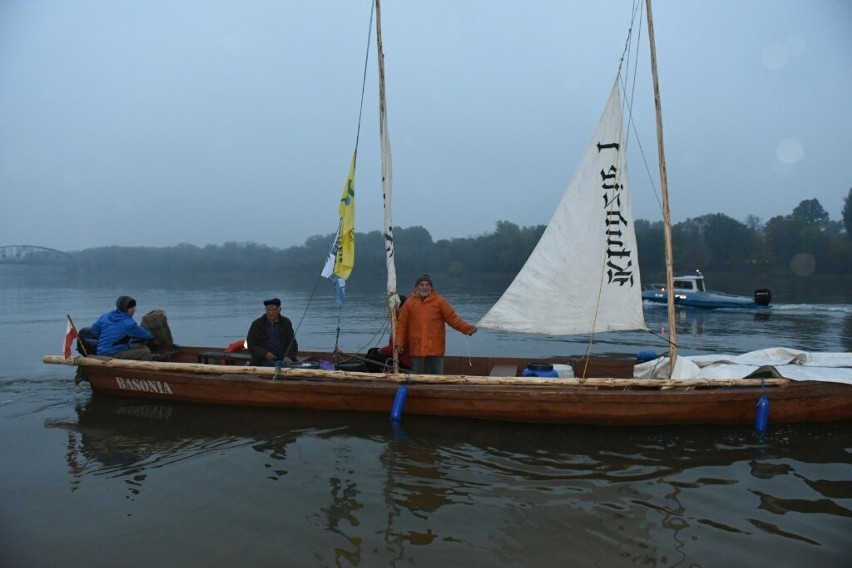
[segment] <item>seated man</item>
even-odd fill
[[[97,355],[124,359],[143,360],[152,361],[152,354],[149,348],[143,344],[130,345],[132,340],[147,342],[154,340],[152,334],[137,324],[133,319],[136,309],[136,300],[128,296],[120,296],[116,302],[116,309],[102,315],[91,327],[91,332],[98,336]]]
[[[298,352],[298,347],[291,321],[281,315],[281,301],[277,298],[263,301],[265,308],[265,314],[253,321],[250,326],[247,336],[246,343],[251,356],[251,365],[275,367],[277,363],[290,364],[295,360]]]

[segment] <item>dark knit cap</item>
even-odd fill
[[[280,299],[276,298],[271,298],[273,299],[268,299],[263,302],[264,306],[274,305],[280,307],[281,303]]]
[[[419,285],[420,283],[425,281],[429,283],[431,285],[433,285],[431,278],[428,274],[424,273],[417,278],[415,282],[415,286]]]
[[[116,308],[120,311],[125,313],[131,308],[136,306],[137,304],[136,300],[131,297],[127,296],[120,296],[116,302]]]

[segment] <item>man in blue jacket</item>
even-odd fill
[[[128,296],[120,296],[116,302],[116,309],[101,316],[91,327],[92,331],[98,335],[97,355],[123,359],[146,360],[152,360],[152,353],[146,345],[135,345],[131,347],[131,340],[146,342],[153,340],[153,335],[136,323],[133,319],[136,309],[136,300]]]

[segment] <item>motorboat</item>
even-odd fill
[[[771,305],[771,290],[763,288],[755,290],[752,296],[735,295],[706,289],[703,274],[697,270],[693,275],[680,276],[673,278],[673,288],[674,302],[676,306],[710,309],[768,309]],[[646,301],[663,304],[667,304],[667,285],[655,283],[643,286],[642,298]]]

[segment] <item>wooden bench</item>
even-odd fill
[[[247,353],[216,351],[207,351],[198,353],[198,362],[205,364],[219,364],[220,361],[224,361],[224,364],[233,365],[248,365],[251,359],[251,355]]]

